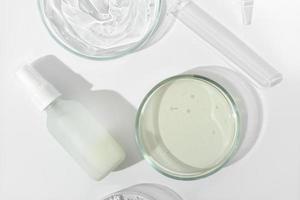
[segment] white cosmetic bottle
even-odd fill
[[[33,100],[41,111],[45,111],[47,114],[47,126],[49,131],[61,145],[73,158],[88,174],[91,177],[96,180],[100,180],[106,176],[120,164],[122,163],[125,158],[125,153],[119,144],[115,140],[79,102],[61,99],[61,94],[48,82],[31,66],[28,65],[21,68],[17,73],[18,78],[20,79],[32,96]]]

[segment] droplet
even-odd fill
[[[178,110],[178,107],[170,107],[171,112],[172,111],[174,111]]]

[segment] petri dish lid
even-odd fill
[[[205,77],[194,75],[180,75],[168,79],[160,83],[151,90],[145,98],[139,109],[136,123],[137,133],[137,141],[144,157],[153,167],[161,173],[169,177],[181,180],[193,180],[208,176],[216,172],[224,166],[236,152],[240,142],[240,119],[237,107],[233,98],[223,87],[214,81]]]
[[[61,45],[75,54],[93,59],[104,60],[122,56],[132,52],[143,45],[152,35],[155,31],[160,21],[161,11],[161,0],[114,0],[110,1],[100,0],[38,0],[40,11],[43,21],[52,37]]]

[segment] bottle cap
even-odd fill
[[[16,74],[18,78],[19,78],[21,82],[30,94],[32,98],[33,101],[36,105],[41,111],[45,110],[48,106],[60,96],[61,96],[61,93],[55,88],[47,80],[42,77],[40,73],[29,64],[26,64],[19,69]]]

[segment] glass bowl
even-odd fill
[[[40,11],[43,21],[52,37],[61,45],[68,50],[78,55],[93,59],[102,60],[110,59],[122,56],[133,52],[144,45],[156,30],[161,20],[161,15],[162,5],[161,0],[132,0],[112,1],[76,0],[39,0],[38,2]]]

